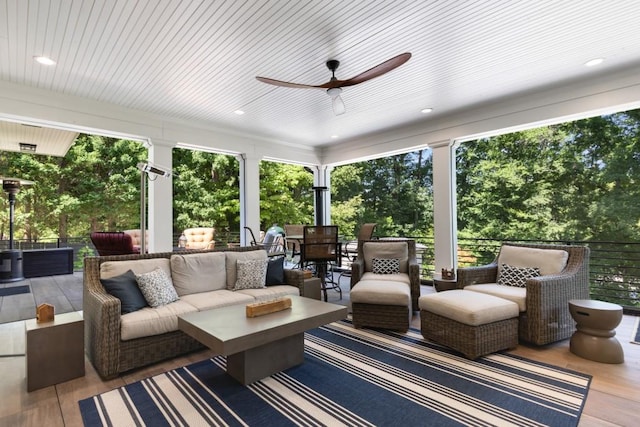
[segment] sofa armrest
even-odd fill
[[[99,277],[100,266],[98,258],[89,257],[85,259],[83,279],[83,316],[85,324],[85,349],[89,358],[101,377],[108,378],[116,376],[119,372],[120,346],[120,328],[121,304],[119,299],[107,293],[100,282]]]
[[[474,284],[489,283],[496,283],[497,277],[497,263],[493,263],[481,266],[460,268],[457,269],[457,288],[461,289],[465,286]]]
[[[300,295],[304,295],[304,271],[299,269],[285,269],[284,272],[285,283],[289,285],[297,287],[299,290]]]

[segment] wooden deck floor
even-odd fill
[[[102,381],[89,362],[85,360],[86,376],[29,393],[25,389],[24,322],[17,321],[0,324],[0,414],[0,426],[73,426],[82,425],[77,401],[87,397],[212,356],[211,352],[205,350],[133,371],[109,381]],[[544,347],[519,346],[511,353],[535,360],[593,375],[591,387],[579,426],[635,426],[640,412],[640,345],[631,344],[629,339],[638,317],[624,316],[622,323],[617,329],[617,337],[625,350],[625,363],[616,365],[603,364],[582,359],[570,353],[568,340]],[[339,303],[337,293],[330,292],[330,301]],[[419,328],[419,315],[415,314],[412,325]],[[432,288],[423,286],[423,293],[433,292]],[[341,302],[348,305],[348,293]],[[348,289],[348,285],[342,284],[343,289]]]

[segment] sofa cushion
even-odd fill
[[[120,320],[121,336],[121,340],[128,340],[143,337],[157,335],[178,330],[178,315],[197,311],[197,309],[190,304],[179,300],[169,304],[153,308],[147,307],[132,313],[122,315]]]
[[[178,254],[172,255],[170,260],[172,281],[177,293],[179,296],[222,289],[226,289],[226,258],[224,252],[209,252],[205,253],[185,254]]]
[[[275,299],[281,297],[288,296],[292,295],[299,296],[300,294],[299,288],[289,285],[273,285],[264,288],[258,289],[247,289],[236,291],[238,293],[250,296],[255,299],[256,302],[267,301]]]
[[[141,291],[149,305],[152,307],[156,307],[168,304],[175,301],[179,298],[176,292],[170,277],[161,268],[157,268],[153,271],[137,275],[137,281]]]
[[[253,260],[239,260],[236,262],[237,268],[237,279],[233,290],[265,288],[268,259],[255,259]]]
[[[383,242],[364,242],[363,248],[363,252],[365,263],[365,271],[369,272],[373,271],[373,258],[389,259],[398,258],[399,262],[400,272],[405,274],[408,270],[408,246],[406,242],[381,241]]]
[[[564,250],[552,249],[545,249],[515,246],[502,245],[498,259],[498,274],[499,276],[502,264],[506,264],[516,267],[538,267],[540,270],[540,275],[551,275],[560,273],[565,268],[568,258],[568,252]]]
[[[526,288],[500,285],[492,283],[493,284],[484,284],[468,285],[464,287],[464,290],[487,294],[508,300],[517,303],[520,312],[526,312]]]
[[[121,314],[124,314],[136,311],[147,306],[147,301],[139,289],[135,273],[129,269],[128,271],[120,275],[100,280],[106,291],[117,298],[121,301]]]
[[[218,290],[216,291],[206,292],[195,294],[191,294],[181,297],[180,301],[186,302],[200,311],[221,307],[239,304],[246,304],[255,302],[255,299],[249,295],[227,290]]]
[[[128,270],[132,270],[137,275],[149,272],[159,267],[170,277],[171,273],[170,260],[166,258],[153,258],[151,259],[128,260],[124,261],[108,261],[100,264],[100,278],[108,278],[123,274]]]
[[[225,251],[226,259],[226,268],[227,290],[233,290],[237,279],[237,261],[240,260],[263,259],[267,259],[267,252],[264,250],[254,250],[250,251],[242,252]]]
[[[266,286],[280,285],[285,283],[284,272],[284,264],[285,256],[278,256],[276,257],[270,257],[269,262],[267,267],[266,282]]]
[[[540,271],[538,267],[516,267],[506,264],[502,264],[497,279],[497,284],[501,285],[521,287],[526,287],[526,283],[527,279],[540,276]]]
[[[382,258],[372,258],[372,272],[375,274],[398,274],[400,271],[400,260],[397,258],[388,258],[390,259]]]

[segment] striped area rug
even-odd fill
[[[640,345],[640,316],[636,317],[633,330],[631,337],[631,343]]]
[[[324,425],[377,426],[420,425],[438,426],[463,425],[574,426],[578,423],[591,380],[590,376],[502,353],[470,361],[442,347],[424,341],[419,331],[413,329],[404,334],[383,331],[355,330],[347,320],[309,331],[305,337],[305,363],[247,386],[242,386],[225,373],[225,357],[215,357],[110,391],[78,402],[86,426],[167,425],[220,425],[281,426],[294,425],[315,426]]]

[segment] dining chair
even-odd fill
[[[327,301],[327,289],[333,289],[338,291],[342,300],[342,291],[338,283],[333,280],[332,270],[327,269],[330,263],[337,263],[340,252],[338,240],[338,226],[332,225],[320,225],[318,226],[304,226],[303,231],[303,241],[301,251],[301,264],[303,267],[307,266],[311,263],[315,264],[316,275],[320,278],[324,301]],[[331,270],[331,280],[327,280],[327,275]]]

